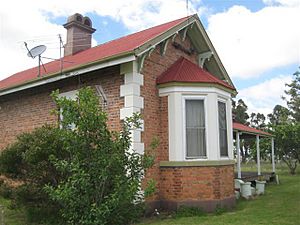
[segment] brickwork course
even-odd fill
[[[50,95],[52,92],[58,89],[61,93],[79,89],[79,87],[101,85],[108,99],[108,105],[102,107],[108,113],[108,125],[110,129],[118,131],[121,128],[120,113],[119,109],[123,107],[124,103],[124,99],[120,97],[120,85],[124,82],[119,72],[119,66],[116,66],[98,71],[91,74],[69,79],[33,89],[15,93],[0,98],[0,117],[1,125],[0,134],[1,140],[0,145],[0,149],[2,149],[9,144],[13,143],[18,135],[24,132],[29,132],[38,127],[40,127],[45,124],[56,124],[59,122],[59,118],[51,113],[52,110],[57,108]]]

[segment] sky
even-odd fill
[[[93,22],[93,27],[97,29],[93,36],[92,46],[94,46],[105,42],[149,27],[197,13],[207,32],[219,56],[238,91],[237,99],[241,98],[245,101],[249,108],[248,112],[260,112],[266,114],[271,113],[276,104],[286,105],[281,99],[284,94],[285,84],[291,82],[292,74],[298,70],[300,63],[300,0],[188,0],[188,5],[186,0],[90,0],[83,1],[65,0],[10,0],[0,6],[0,80],[20,71],[37,66],[37,60],[28,57],[24,42],[31,48],[41,44],[46,45],[47,49],[42,56],[52,58],[59,58],[59,40],[58,36],[60,33],[65,43],[66,31],[62,26],[66,21],[68,16],[78,12],[85,16],[89,16]],[[48,61],[44,59],[44,63]]]

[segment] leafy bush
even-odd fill
[[[93,224],[127,224],[134,220],[141,213],[143,200],[144,196],[141,190],[141,179],[143,178],[145,170],[150,165],[153,160],[151,157],[143,156],[134,151],[130,151],[131,140],[130,135],[131,130],[140,127],[140,118],[137,114],[123,122],[123,127],[121,133],[110,132],[107,127],[107,117],[105,112],[101,111],[98,98],[90,88],[86,88],[79,91],[77,101],[70,100],[65,98],[59,98],[57,92],[53,96],[56,103],[62,110],[63,120],[61,126],[70,131],[63,146],[70,152],[71,157],[63,160],[53,157],[52,161],[57,169],[63,173],[68,175],[67,179],[62,180],[58,186],[54,186],[48,185],[45,189],[52,199],[61,205],[61,214],[67,224],[82,224],[86,225]],[[70,130],[69,126],[71,124],[74,129]]]
[[[62,115],[63,119],[59,127],[44,126],[31,132],[20,135],[15,143],[5,149],[0,156],[0,172],[9,177],[21,179],[22,183],[16,190],[14,194],[16,202],[26,206],[27,214],[30,220],[40,223],[45,219],[55,224],[74,224],[78,225],[111,224],[128,224],[136,219],[143,210],[143,202],[144,196],[150,195],[154,190],[155,183],[151,180],[148,181],[149,187],[142,191],[141,183],[147,168],[153,164],[153,157],[147,155],[143,156],[130,149],[131,143],[130,132],[140,126],[140,118],[138,113],[124,121],[121,132],[110,132],[107,126],[107,116],[105,112],[101,111],[98,98],[90,87],[80,90],[76,101],[58,97],[58,92],[53,93],[53,99],[61,110],[55,112]],[[153,143],[153,149],[158,144]]]
[[[0,182],[0,196],[2,196],[4,198],[8,198],[8,199],[12,197],[12,188],[8,185],[1,179]]]
[[[204,216],[205,214],[205,213],[201,208],[197,207],[181,206],[177,209],[176,216],[177,217],[187,217]]]
[[[300,163],[300,122],[296,122],[294,123],[286,124],[274,126],[275,134],[275,142],[276,152],[279,157],[286,163],[290,170],[290,174],[295,174],[296,172],[297,164]]]
[[[215,209],[215,213],[216,215],[220,215],[228,211],[226,207],[223,207],[219,205],[217,205]]]
[[[16,142],[5,149],[0,156],[0,172],[11,178],[17,178],[22,181],[20,185],[14,189],[14,193],[11,194],[16,204],[26,206],[27,212],[31,220],[35,220],[34,215],[38,216],[42,218],[53,216],[54,218],[58,218],[59,205],[49,198],[48,194],[43,189],[45,185],[57,186],[57,185],[64,176],[61,172],[59,172],[49,160],[49,157],[68,158],[69,156],[68,152],[64,150],[63,146],[64,138],[63,140],[64,131],[54,127],[48,126],[44,126],[35,130],[31,133],[25,133],[19,136],[18,137]],[[40,213],[31,213],[36,211]]]

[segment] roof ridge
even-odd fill
[[[118,41],[119,39],[126,38],[129,36],[144,32],[148,30],[157,28],[158,27],[166,25],[170,23],[174,23],[175,21],[179,21],[185,19],[187,19],[193,16],[193,15],[189,16],[188,16],[173,20],[166,22],[162,24],[160,24],[150,27],[146,28],[142,30],[131,33],[124,36],[122,36],[118,38],[108,41],[93,47],[94,48],[111,42]]]

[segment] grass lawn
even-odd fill
[[[4,210],[3,214],[0,214],[0,224],[2,225],[1,221],[2,222],[4,222],[3,225],[25,225],[25,224],[27,225],[25,215],[23,211],[19,209],[13,209],[15,210],[10,209],[9,204],[10,206],[10,200],[5,199],[2,197],[0,197],[0,204],[4,209]]]
[[[277,174],[279,174],[280,185],[272,184],[267,184],[265,195],[257,197],[253,200],[239,200],[234,211],[224,213],[220,215],[208,215],[196,217],[166,218],[150,219],[137,225],[206,225],[219,225],[223,224],[244,225],[263,224],[270,225],[268,224],[277,225],[300,225],[300,170],[298,167],[297,175],[293,176],[289,175],[285,166],[278,166],[277,168]],[[244,165],[244,169],[247,171],[255,171],[255,165]],[[271,167],[270,165],[263,165],[262,171],[269,171]]]
[[[289,175],[285,166],[278,165],[277,168],[277,175],[279,173],[280,185],[272,184],[267,184],[265,195],[257,197],[256,199],[247,201],[245,200],[239,200],[235,210],[230,212],[226,212],[220,215],[214,215],[214,214],[195,217],[188,217],[174,218],[166,216],[162,216],[162,218],[148,219],[137,225],[216,225],[220,224],[247,225],[259,224],[284,225],[296,225],[300,224],[300,168],[298,168],[297,175],[293,176]],[[8,207],[10,203],[9,201],[0,197],[0,205],[4,206],[4,225],[30,225],[25,219],[24,211],[18,210],[12,210]],[[250,170],[255,171],[255,165],[248,164],[243,170],[248,171]],[[262,166],[262,171],[267,171],[271,168],[269,164]],[[1,216],[0,218],[0,224],[1,222]]]

